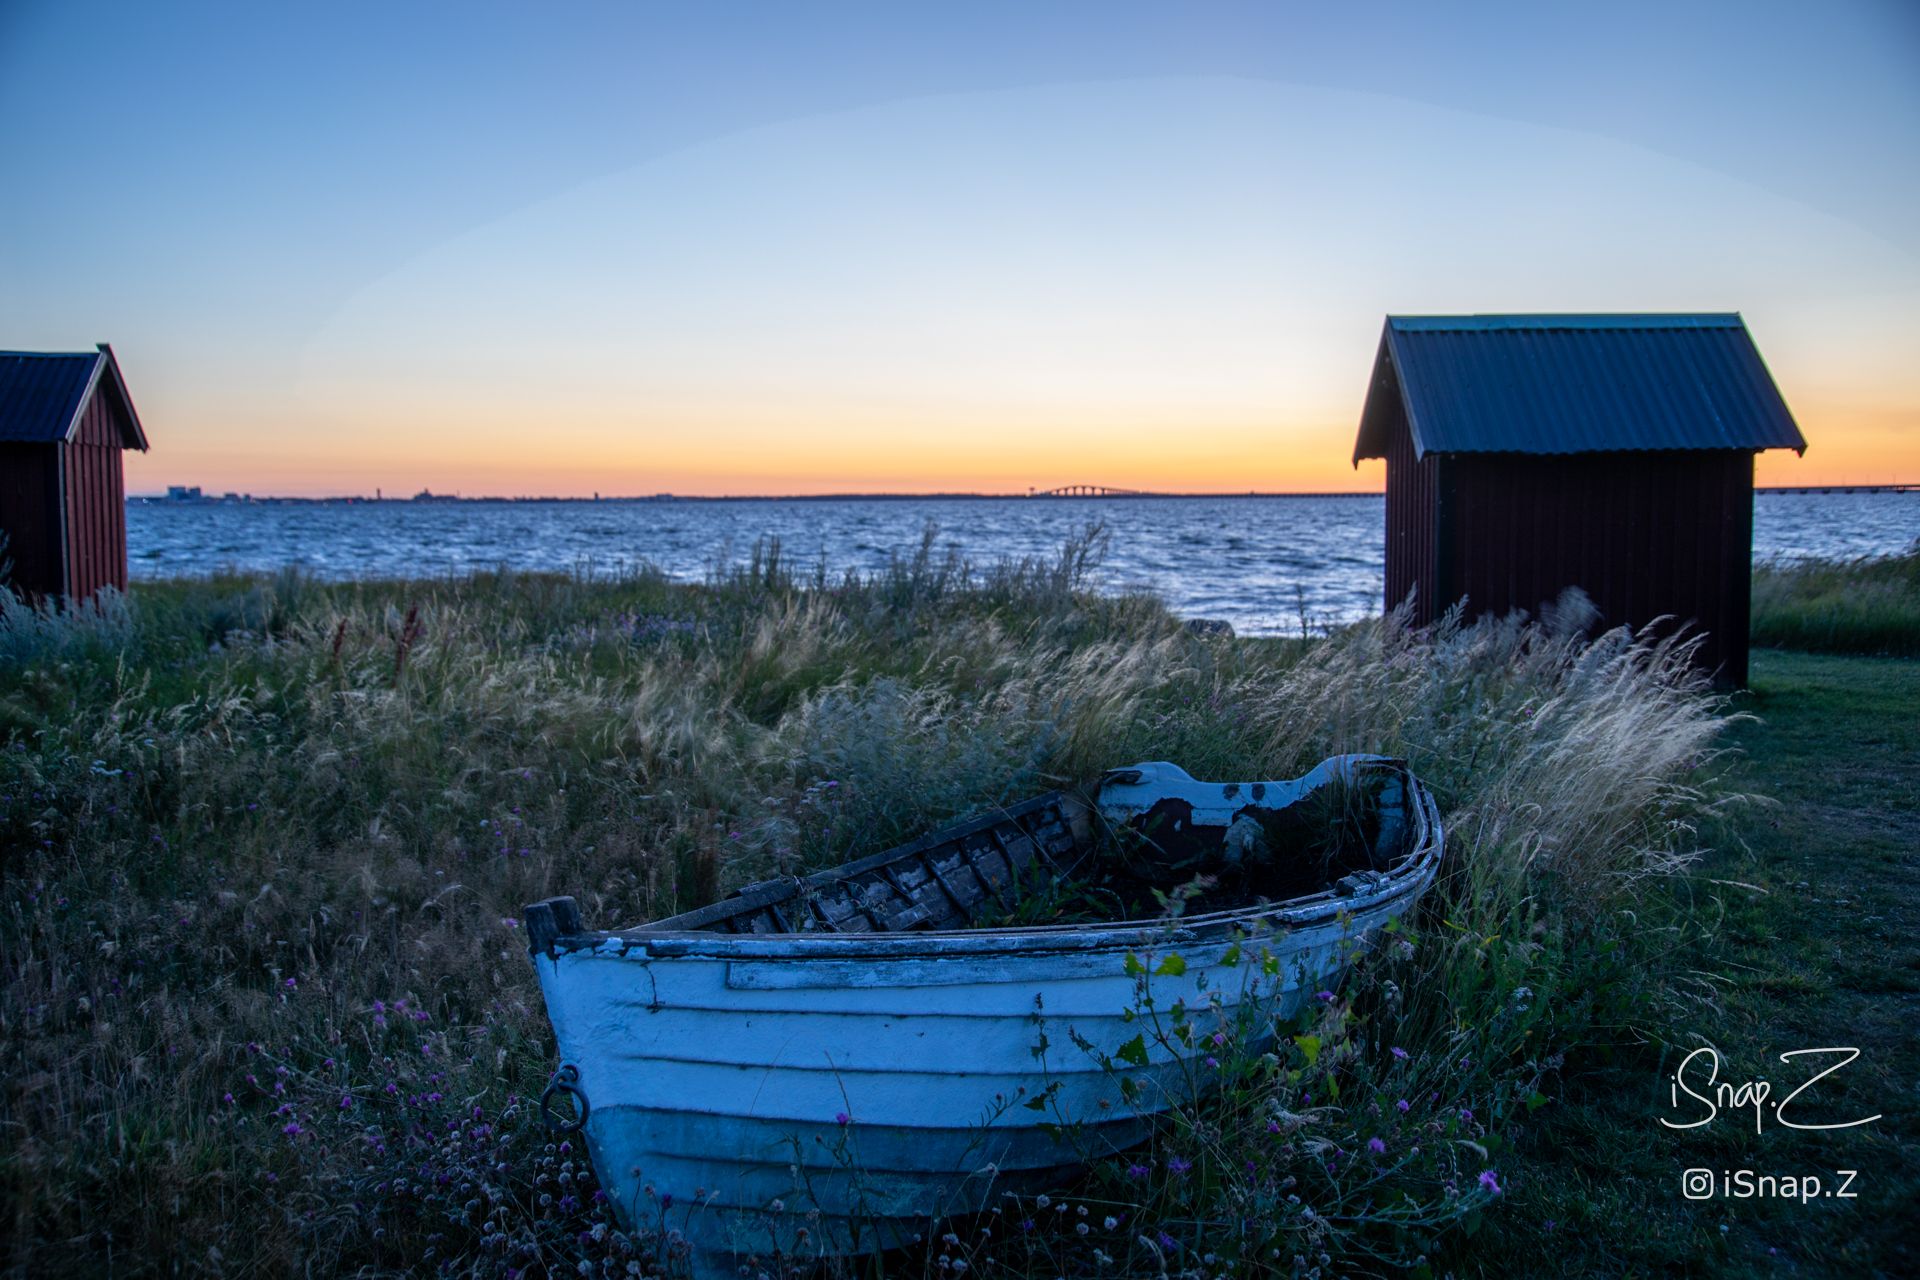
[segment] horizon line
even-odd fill
[[[1100,500],[1262,498],[1284,499],[1385,497],[1385,489],[1356,490],[1139,491],[1123,490],[1095,493],[944,491],[861,491],[804,493],[684,494],[664,491],[652,494],[467,495],[431,493],[391,497],[350,493],[319,495],[271,494],[231,491],[177,497],[166,491],[126,493],[125,501],[221,504],[228,502],[332,502],[419,505],[439,503],[522,502],[598,502],[602,503],[976,500],[1069,501]],[[1792,494],[1882,492],[1920,492],[1920,482],[1831,482],[1799,485],[1755,485],[1753,493]]]

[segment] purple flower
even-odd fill
[[[1368,1151],[1375,1155],[1384,1155],[1386,1152],[1386,1143],[1378,1136],[1368,1139],[1367,1146]]]
[[[1157,1242],[1163,1250],[1172,1251],[1178,1249],[1178,1242],[1169,1234],[1163,1230],[1157,1232]]]
[[[1336,998],[1333,992],[1329,990],[1323,990],[1315,994],[1315,998],[1325,1002],[1332,1002]]]
[[[234,1095],[230,1092],[223,1093],[223,1102],[230,1105],[234,1104],[235,1100]]]
[[[288,990],[296,989],[298,985],[296,977],[289,977],[284,980],[283,986]]]
[[[1400,1113],[1404,1114],[1410,1111],[1410,1103],[1405,1099],[1397,1100],[1396,1107]]]
[[[851,1118],[849,1114],[845,1112],[840,1112],[835,1114],[835,1120],[838,1125],[845,1126],[851,1123]]]
[[[1489,1169],[1481,1172],[1478,1178],[1479,1185],[1493,1194],[1498,1195],[1502,1194],[1503,1190],[1498,1181],[1495,1171]]]
[[[1464,1123],[1471,1123],[1473,1120],[1473,1113],[1471,1109],[1463,1108],[1459,1112],[1459,1119]]]
[[[301,1132],[301,1126],[296,1122],[290,1122],[284,1126],[282,1132],[290,1138],[297,1137]]]
[[[340,1099],[338,1105],[338,1109],[342,1111],[351,1110],[354,1104],[351,1095],[343,1095]]]
[[[1134,1180],[1140,1180],[1146,1178],[1149,1174],[1150,1170],[1148,1166],[1137,1163],[1128,1165],[1126,1172],[1127,1177]]]
[[[1410,1056],[1404,1048],[1395,1045],[1390,1051],[1393,1058],[1397,1060],[1406,1060]]]
[[[518,920],[512,917],[502,917],[500,921],[501,925],[508,929],[516,929],[520,926]]]
[[[1176,1175],[1183,1176],[1190,1171],[1192,1167],[1191,1162],[1177,1156],[1169,1159],[1168,1164],[1169,1171]]]

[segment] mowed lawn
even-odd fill
[[[1677,944],[1692,978],[1674,1017],[1679,1043],[1648,1052],[1622,1052],[1616,1065],[1585,1076],[1524,1145],[1528,1172],[1499,1247],[1479,1255],[1469,1242],[1455,1261],[1461,1271],[1529,1273],[1549,1254],[1561,1274],[1920,1275],[1920,662],[1756,650],[1750,690],[1736,704],[1754,718],[1736,726],[1732,786],[1769,801],[1736,807],[1724,829],[1702,832],[1714,849],[1675,890],[1695,919]],[[1698,1120],[1704,1108],[1673,1109],[1669,1083],[1680,1056],[1698,1044],[1717,1048],[1723,1084],[1767,1079],[1773,1095],[1755,1110],[1722,1111],[1712,1123],[1683,1131],[1664,1129],[1659,1119]],[[1821,1178],[1822,1192],[1836,1189],[1852,1169],[1854,1197],[1683,1199],[1680,1178],[1688,1168]],[[1784,1127],[1771,1106],[1838,1055],[1777,1056],[1795,1049],[1857,1047],[1859,1058],[1810,1087],[1787,1110],[1798,1124],[1839,1123],[1880,1115],[1873,1123],[1819,1132]]]

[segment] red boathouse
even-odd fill
[[[80,600],[107,586],[126,589],[128,576],[122,449],[147,449],[148,443],[111,348],[102,343],[93,354],[0,352],[0,530],[8,539],[0,560],[12,562],[8,585],[25,598]]]
[[[1378,351],[1353,457],[1386,459],[1386,606],[1412,599],[1416,622],[1426,624],[1463,599],[1469,616],[1540,610],[1569,586],[1583,589],[1606,624],[1639,628],[1666,616],[1707,633],[1698,658],[1722,684],[1745,686],[1748,668],[1754,453],[1771,447],[1805,451],[1804,440],[1738,314],[1389,316]]]

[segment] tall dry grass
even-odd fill
[[[836,863],[978,808],[1138,759],[1171,758],[1200,776],[1285,776],[1336,750],[1402,753],[1444,796],[1452,835],[1448,875],[1419,921],[1271,1054],[1249,1055],[1209,1104],[1174,1120],[1138,1162],[1101,1165],[1075,1193],[1101,1212],[989,1234],[995,1266],[1017,1273],[1306,1270],[1419,1259],[1498,1204],[1499,1154],[1572,1054],[1653,1035],[1661,939],[1634,914],[1641,882],[1682,864],[1696,845],[1723,713],[1673,646],[1502,622],[1414,631],[1393,616],[1306,643],[1195,637],[1149,600],[1086,595],[1097,532],[1052,559],[976,568],[929,539],[868,579],[791,566],[774,545],[690,588],[645,573],[614,579],[498,573],[450,581],[324,585],[293,575],[153,584],[90,615],[9,611],[0,620],[1,1134],[13,1272],[648,1274],[668,1263],[662,1240],[611,1223],[580,1152],[548,1142],[527,1103],[550,1071],[549,1037],[516,919],[520,904],[566,891],[595,923],[632,922],[685,909],[751,879]],[[895,1264],[931,1274],[989,1256],[970,1245]]]
[[[1817,560],[1767,563],[1754,569],[1751,635],[1755,644],[1813,651],[1898,656],[1920,655],[1920,540],[1902,554],[1845,561]]]

